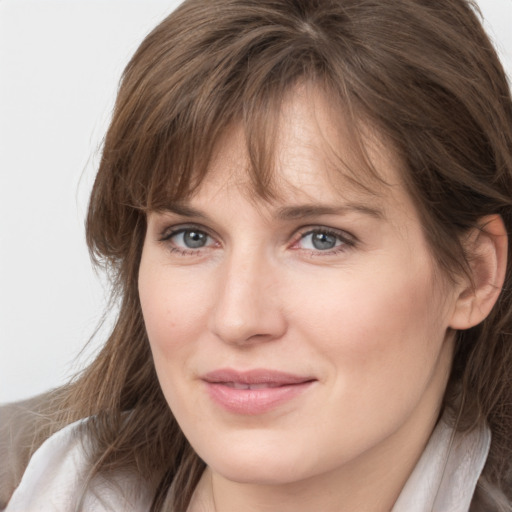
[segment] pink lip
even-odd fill
[[[269,411],[303,393],[316,379],[309,376],[301,376],[272,370],[258,369],[243,372],[230,369],[220,369],[205,374],[201,378],[205,383],[210,397],[213,401],[227,410],[236,414],[255,415]]]

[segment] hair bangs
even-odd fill
[[[246,135],[252,183],[259,196],[270,197],[274,192],[272,184],[274,148],[277,135],[280,106],[287,92],[300,81],[321,84],[337,104],[341,96],[347,98],[344,76],[329,76],[329,71],[340,67],[328,62],[332,57],[328,42],[319,27],[328,20],[307,20],[309,9],[299,2],[295,19],[291,19],[285,9],[280,13],[266,5],[256,6],[248,3],[244,9],[224,11],[216,29],[202,26],[187,26],[186,44],[172,45],[176,37],[182,38],[179,19],[184,16],[188,21],[205,18],[205,12],[215,8],[214,3],[192,2],[187,7],[180,8],[149,35],[140,47],[125,70],[110,131],[116,147],[108,141],[104,146],[110,149],[103,160],[119,168],[121,200],[123,204],[145,211],[163,208],[168,203],[191,194],[201,183],[205,176],[216,145],[229,126],[241,122]],[[242,35],[223,29],[234,24],[246,27]],[[260,23],[267,15],[273,23]],[[359,171],[351,176],[359,182]],[[204,58],[204,49],[208,48],[208,59]]]

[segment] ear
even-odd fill
[[[503,285],[506,271],[508,239],[506,229],[500,215],[490,215],[480,219],[478,225],[469,234],[464,244],[466,251],[470,258],[469,263],[471,274],[471,279],[465,278],[460,287],[450,325],[454,329],[463,330],[477,325],[487,317],[497,300]]]

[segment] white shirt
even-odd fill
[[[435,429],[421,457],[409,478],[391,512],[468,512],[474,491],[488,454],[491,438],[489,428],[484,428],[465,434],[457,433],[441,420]],[[75,510],[82,493],[88,467],[84,441],[80,436],[80,421],[66,427],[52,436],[34,453],[20,483],[4,512],[71,512]],[[90,512],[148,512],[153,498],[135,475],[120,474],[108,481],[97,477],[87,487],[81,509]]]

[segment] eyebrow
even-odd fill
[[[275,217],[281,220],[294,220],[314,217],[326,215],[345,215],[353,212],[360,213],[379,219],[385,218],[382,210],[370,206],[365,204],[353,203],[347,203],[349,204],[337,205],[307,204],[281,207],[276,210]],[[176,202],[165,206],[162,210],[176,214],[184,217],[204,219],[208,219],[208,216],[200,210],[183,203]]]
[[[354,212],[361,213],[376,218],[382,219],[384,216],[382,210],[364,204],[352,203],[339,205],[308,204],[303,205],[280,207],[277,212],[277,218],[285,220],[294,220],[304,218],[326,215],[345,215]]]
[[[159,208],[159,211],[173,213],[185,217],[205,219],[208,217],[203,212],[188,205],[183,203],[179,203],[175,202],[175,203],[166,204],[163,208]]]

